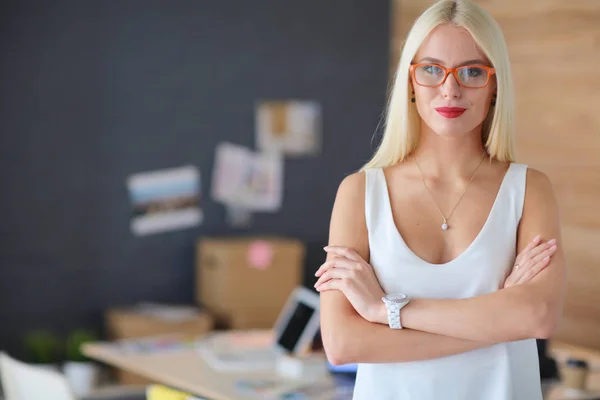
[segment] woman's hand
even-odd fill
[[[555,238],[540,244],[540,237],[539,235],[534,238],[520,254],[516,257],[515,264],[510,274],[504,282],[504,288],[506,288],[520,284],[526,283],[530,281],[549,264],[550,258],[556,251],[557,247]]]
[[[385,294],[380,285],[371,265],[362,259],[354,250],[345,247],[327,246],[324,251],[336,255],[336,257],[322,264],[315,274],[319,278],[315,285],[317,291],[337,290],[341,291],[360,315],[366,320],[372,322],[378,322],[383,318],[382,314],[385,310],[385,306],[381,299]]]

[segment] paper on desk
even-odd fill
[[[206,399],[193,396],[187,393],[175,390],[162,385],[154,384],[149,386],[146,392],[146,399],[149,400],[206,400]]]
[[[138,354],[161,353],[195,349],[199,341],[186,338],[170,337],[160,337],[135,338],[129,339],[125,339],[113,342],[107,345],[108,349],[123,354]]]
[[[350,400],[351,398],[345,397],[341,397],[341,395],[337,393],[335,386],[329,383],[316,382],[318,383],[311,383],[303,385],[295,389],[290,390],[273,397],[273,400],[340,400],[345,399]]]
[[[259,396],[262,398],[269,398],[282,392],[287,387],[281,379],[240,379],[235,382],[235,387],[237,391],[245,395],[254,396]]]
[[[213,369],[221,371],[274,371],[277,354],[273,344],[273,333],[269,331],[255,330],[257,331],[245,331],[215,332],[207,335],[200,339],[196,347],[200,355]]]
[[[266,400],[351,400],[347,393],[342,396],[331,382],[305,382],[289,380],[274,377],[270,379],[254,378],[238,379],[235,383],[236,390],[242,394]]]
[[[176,323],[188,321],[196,319],[200,313],[197,307],[191,306],[162,304],[150,302],[141,302],[132,308],[135,312],[168,322]]]

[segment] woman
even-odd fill
[[[561,313],[566,275],[560,236],[557,208],[550,182],[543,173],[513,162],[514,104],[508,53],[498,24],[483,9],[468,1],[440,1],[428,9],[415,23],[404,45],[388,107],[384,137],[374,157],[358,172],[345,178],[339,187],[332,214],[327,260],[317,272],[317,289],[321,294],[321,328],[326,353],[333,364],[359,363],[354,400],[444,399],[527,400],[542,399],[535,338],[548,338],[554,330]]]

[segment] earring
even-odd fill
[[[412,94],[413,96],[411,98],[411,102],[413,102],[414,104],[415,100],[414,94],[415,94],[414,90],[412,90]]]
[[[492,106],[495,106],[496,104],[496,100],[497,96],[494,92],[493,97],[491,103]]]

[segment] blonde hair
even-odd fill
[[[514,161],[514,93],[508,51],[500,27],[490,14],[479,6],[468,0],[441,0],[429,7],[414,23],[404,43],[401,56],[395,73],[391,92],[388,100],[383,138],[375,154],[360,170],[389,166],[405,160],[417,147],[419,140],[421,119],[414,104],[410,102],[409,67],[422,42],[436,26],[446,24],[462,27],[470,33],[475,42],[487,57],[496,71],[497,89],[496,105],[490,109],[483,123],[482,130],[482,141],[489,156],[500,161]]]

